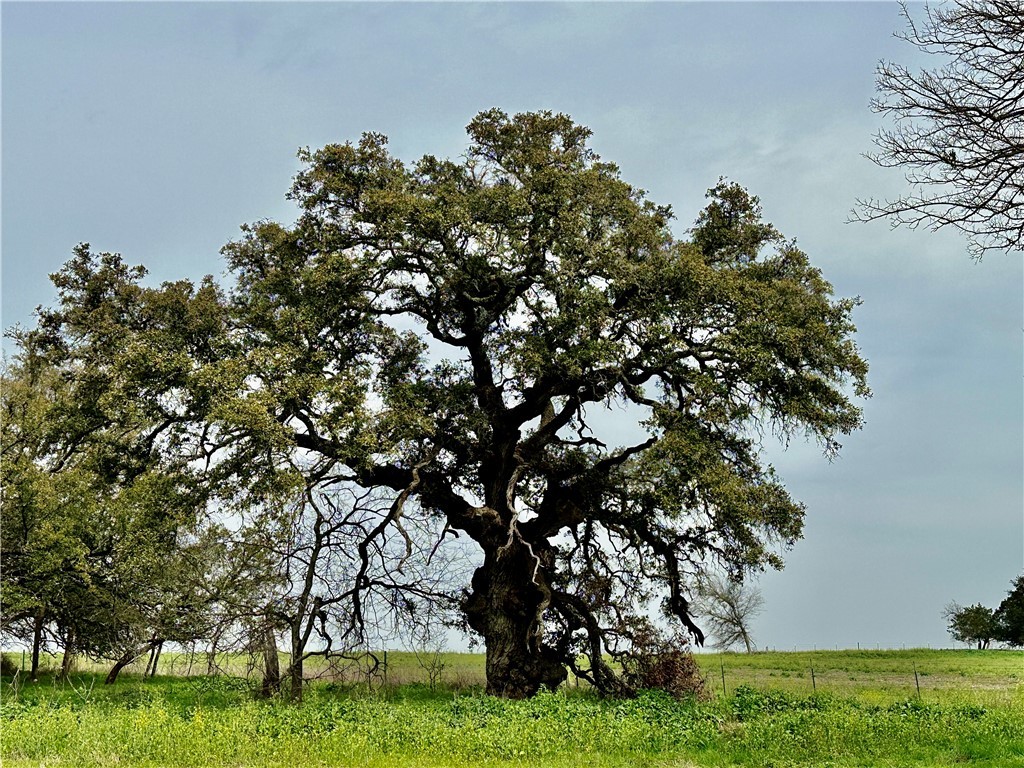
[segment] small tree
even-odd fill
[[[1018,576],[1012,583],[1012,587],[995,612],[994,616],[997,627],[996,639],[1015,647],[1024,646],[1024,576]]]
[[[902,167],[912,191],[893,200],[860,200],[855,217],[860,220],[890,219],[894,225],[950,227],[968,234],[970,252],[978,258],[990,250],[1024,249],[1024,65],[1024,17],[1019,0],[955,0],[924,9],[924,20],[916,23],[904,3],[903,12],[909,31],[896,34],[922,51],[946,59],[942,67],[915,73],[903,65],[883,61],[877,72],[878,97],[871,103],[874,111],[893,117],[896,126],[875,135],[878,151],[868,157],[882,167]]]
[[[296,702],[302,699],[305,660],[316,656],[349,658],[355,649],[381,643],[389,633],[402,624],[415,622],[417,610],[438,618],[455,609],[457,601],[451,582],[466,569],[457,560],[465,553],[440,547],[443,532],[428,519],[398,520],[405,499],[333,480],[326,484],[313,483],[276,502],[265,504],[238,519],[239,533],[235,557],[261,563],[257,569],[266,576],[262,588],[253,591],[251,644],[265,650],[264,659],[276,658],[276,648],[269,650],[276,631],[284,632],[290,661],[282,676],[287,683],[286,697]],[[264,688],[275,688],[269,674]],[[316,470],[306,467],[304,474],[316,476]],[[428,551],[436,558],[427,564]]]
[[[954,602],[945,607],[944,615],[948,620],[948,631],[954,640],[970,644],[976,644],[978,649],[987,648],[992,640],[996,639],[998,632],[993,610],[980,604],[964,607]]]
[[[714,644],[717,648],[726,649],[742,643],[748,654],[756,648],[751,632],[751,621],[763,610],[764,600],[760,590],[751,584],[714,574],[707,574],[698,581],[697,594],[697,608],[715,640]]]

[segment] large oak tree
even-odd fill
[[[672,235],[672,211],[651,202],[588,148],[589,131],[562,114],[487,111],[469,123],[470,148],[458,162],[427,156],[409,165],[392,156],[382,135],[299,153],[304,165],[290,193],[302,212],[293,226],[258,221],[223,250],[235,282],[223,292],[172,285],[178,309],[151,323],[124,316],[122,343],[84,345],[122,361],[110,365],[147,383],[136,390],[165,428],[159,444],[204,460],[210,479],[251,497],[271,491],[287,476],[326,487],[331,481],[390,491],[393,500],[364,532],[351,591],[355,627],[373,555],[388,540],[413,544],[404,527],[413,517],[438,520],[445,533],[472,541],[481,558],[461,603],[465,623],[484,639],[489,692],[519,698],[565,680],[567,665],[606,691],[619,686],[606,654],[622,652],[659,598],[666,613],[702,642],[688,599],[694,579],[711,561],[735,574],[782,564],[777,551],[800,538],[804,513],[759,455],[764,434],[811,436],[830,454],[862,418],[850,397],[867,395],[866,366],[851,338],[853,299],[840,299],[802,251],[761,219],[758,201],[736,185],[720,182],[685,240]],[[89,336],[88,325],[67,324],[89,293],[64,288],[62,307],[45,317],[50,344],[69,333]],[[179,346],[162,354],[131,342],[158,327],[174,327]],[[611,444],[606,411],[632,428]]]

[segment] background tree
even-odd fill
[[[751,628],[752,621],[763,610],[764,600],[760,590],[750,583],[737,581],[715,573],[707,573],[698,580],[696,591],[697,596],[696,609],[705,626],[715,638],[715,648],[727,649],[741,643],[748,654],[756,650]]]
[[[128,663],[167,640],[190,640],[204,631],[207,607],[195,597],[209,574],[194,568],[195,540],[196,498],[186,478],[153,466],[115,479],[112,469],[118,465],[114,441],[99,428],[71,432],[67,414],[78,411],[68,401],[71,390],[63,372],[43,364],[26,366],[17,361],[4,372],[2,437],[4,514],[0,522],[4,559],[2,586],[4,631],[32,644],[32,677],[37,676],[39,653],[46,636],[58,639],[64,650],[64,672],[68,672],[76,654],[117,658],[108,682]]]
[[[137,656],[167,640],[189,640],[202,630],[209,607],[195,600],[209,576],[190,567],[196,537],[202,538],[207,484],[196,482],[195,455],[181,450],[189,424],[178,413],[183,369],[201,359],[194,334],[205,344],[201,322],[217,322],[217,313],[202,311],[189,316],[186,309],[202,302],[182,283],[156,291],[142,289],[137,283],[144,271],[127,269],[116,257],[93,258],[84,244],[60,273],[53,276],[63,302],[60,317],[42,311],[36,330],[12,329],[20,352],[5,378],[3,440],[5,513],[3,517],[5,615],[27,601],[34,603],[34,660],[39,646],[40,628],[58,637],[64,649],[65,673],[77,653],[117,658],[110,679]]]
[[[161,650],[166,643],[187,644],[210,636],[217,619],[218,600],[223,597],[224,585],[216,580],[221,563],[212,559],[220,553],[219,540],[225,532],[215,526],[204,526],[197,531],[187,497],[185,506],[170,520],[163,514],[154,519],[152,513],[132,522],[136,525],[122,530],[109,561],[112,568],[116,567],[117,584],[125,586],[113,596],[113,627],[117,630],[107,647],[93,647],[93,655],[116,659],[105,681],[112,684],[127,665],[149,653],[146,672],[155,676]],[[159,504],[163,513],[174,500],[173,492],[157,487]],[[161,527],[165,530],[163,541],[154,547],[153,533]]]
[[[62,509],[60,501],[68,486],[75,486],[77,478],[68,473],[58,482],[42,461],[49,453],[48,419],[52,404],[61,398],[60,381],[48,370],[33,374],[17,364],[9,364],[5,359],[2,374],[0,432],[0,458],[4,464],[0,478],[3,512],[0,516],[0,549],[3,553],[3,567],[0,582],[0,629],[5,637],[14,637],[29,644],[31,651],[30,678],[37,679],[40,652],[47,640],[49,624],[48,609],[59,599],[67,579],[73,579],[81,566],[74,538],[67,530],[72,516]]]
[[[948,631],[954,640],[970,644],[976,644],[978,649],[987,648],[992,640],[998,637],[998,629],[993,610],[980,604],[964,607],[954,602],[945,607],[944,614],[948,621]]]
[[[996,637],[1000,641],[1015,647],[1024,646],[1024,576],[1018,576],[1013,581],[1007,597],[1003,599],[994,614],[998,632]]]
[[[471,540],[480,559],[460,606],[467,626],[484,638],[489,692],[518,698],[564,681],[567,665],[605,691],[618,685],[605,654],[623,654],[656,601],[700,642],[685,586],[712,563],[737,575],[782,563],[777,551],[799,539],[804,511],[759,458],[759,434],[808,434],[830,453],[862,420],[848,393],[867,396],[866,365],[851,338],[854,300],[839,299],[805,254],[761,219],[759,202],[737,185],[720,182],[687,241],[672,236],[670,208],[655,205],[587,147],[590,132],[564,115],[491,111],[469,123],[470,147],[459,163],[427,156],[409,166],[390,155],[382,135],[306,153],[291,194],[303,212],[293,227],[259,221],[224,249],[235,283],[223,294],[213,285],[170,284],[154,294],[117,257],[81,252],[59,278],[62,306],[42,318],[41,342],[118,374],[119,397],[139,397],[149,419],[162,414],[160,440],[186,467],[205,460],[205,482],[222,498],[259,500],[300,471],[306,481],[351,484],[392,498],[357,546],[357,573],[366,573],[373,548],[419,520],[424,530],[439,531],[423,562],[451,535]],[[611,405],[624,405],[634,430],[611,434],[594,415]],[[123,311],[121,297],[141,297],[137,313]],[[352,599],[347,606],[358,627],[364,604]],[[115,290],[91,289],[116,272]],[[117,329],[120,343],[110,345],[103,328]]]
[[[329,482],[326,487],[299,487],[294,495],[277,503],[266,504],[243,520],[237,550],[265,560],[265,580],[253,602],[253,620],[259,638],[276,652],[275,632],[284,631],[290,660],[283,676],[287,683],[286,696],[294,701],[302,701],[304,662],[311,657],[348,658],[368,647],[382,648],[403,624],[415,621],[422,612],[442,623],[456,605],[456,594],[450,584],[461,585],[465,567],[442,552],[428,563],[421,556],[429,553],[439,531],[420,528],[427,520],[410,520],[374,535],[373,531],[387,522],[397,501],[372,489]]]
[[[940,68],[916,72],[898,63],[882,62],[877,72],[877,98],[871,103],[874,111],[893,117],[894,127],[876,134],[877,153],[868,156],[879,166],[903,168],[912,192],[893,200],[861,200],[855,216],[862,220],[889,218],[894,225],[951,227],[968,234],[970,251],[978,258],[990,250],[1024,250],[1024,15],[1019,0],[952,0],[923,9],[923,19],[917,22],[905,4],[901,7],[909,30],[897,35],[922,51],[946,59]]]

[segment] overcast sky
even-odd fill
[[[278,4],[2,3],[2,323],[32,324],[34,307],[54,300],[48,279],[81,240],[148,266],[155,281],[223,273],[218,251],[246,221],[295,215],[284,195],[297,168],[296,148],[354,139],[366,129],[386,133],[398,157],[457,156],[466,148],[465,124],[482,109],[563,111],[594,130],[593,147],[657,203],[673,205],[682,237],[720,175],[740,182],[761,198],[766,217],[809,254],[842,296],[860,296],[857,341],[872,367],[865,429],[847,439],[840,458],[829,464],[815,446],[795,445],[770,457],[793,494],[808,505],[805,537],[787,557],[787,569],[761,578],[767,609],[754,625],[757,642],[773,648],[950,645],[941,612],[948,601],[997,605],[1024,564],[1024,415],[1022,411],[1022,256],[993,254],[976,265],[958,236],[845,222],[857,197],[895,195],[903,188],[900,173],[876,168],[862,157],[881,119],[868,109],[879,59],[928,64],[891,34],[903,26],[895,3],[683,4]]]

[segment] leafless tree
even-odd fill
[[[379,646],[405,623],[417,621],[416,612],[427,610],[438,617],[457,607],[457,595],[449,580],[465,577],[461,550],[445,546],[445,533],[430,515],[409,513],[416,504],[401,494],[392,497],[328,479],[323,485],[312,484],[289,502],[260,510],[246,525],[247,549],[271,554],[273,574],[261,599],[262,621],[255,624],[264,632],[283,631],[291,660],[281,678],[287,681],[287,697],[301,701],[305,661],[311,657],[338,658],[365,654],[360,649]],[[261,633],[260,640],[269,647],[269,642]]]
[[[895,34],[926,53],[947,59],[940,68],[916,72],[901,64],[882,61],[877,70],[877,96],[872,102],[873,111],[892,117],[894,126],[875,135],[876,152],[867,156],[881,167],[902,167],[912,191],[893,200],[861,199],[852,217],[862,221],[888,218],[894,226],[925,227],[934,230],[949,226],[968,235],[970,252],[976,259],[993,250],[1024,250],[1024,5],[1018,0],[953,0],[935,7],[925,6],[920,20],[902,3],[907,30]]]
[[[446,630],[451,624],[451,616],[444,611],[444,606],[439,606],[435,603],[427,602],[420,609],[410,612],[400,630],[401,643],[413,656],[420,670],[426,674],[430,690],[435,690],[441,680],[442,674],[447,666],[446,654]]]
[[[751,631],[751,621],[763,610],[764,600],[759,589],[749,583],[737,581],[715,574],[706,574],[699,579],[697,587],[697,604],[701,617],[715,639],[714,646],[721,649],[728,649],[742,642],[748,654],[756,649]]]

